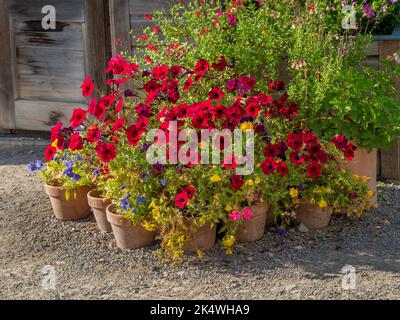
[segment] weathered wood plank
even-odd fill
[[[76,102],[83,103],[85,100],[82,96],[79,86],[80,87],[82,80],[73,80],[62,77],[62,75],[58,76],[19,75],[19,98],[23,99],[63,101]]]
[[[130,13],[135,15],[139,15],[150,14],[155,11],[168,11],[169,8],[176,2],[178,1],[175,0],[130,0]]]
[[[110,0],[110,18],[111,34],[112,50],[112,54],[115,55],[123,51],[130,53],[131,39],[129,33],[131,26],[130,27],[129,4],[129,0]],[[116,41],[117,39],[121,41],[121,45],[116,45]]]
[[[87,0],[85,3],[85,34],[86,32],[85,40],[85,53],[87,69],[86,71],[90,74],[98,89],[103,92],[107,91],[106,82],[106,76],[104,72],[107,62],[111,55],[110,30],[109,23],[108,0]]]
[[[400,179],[400,138],[396,138],[394,143],[386,149],[381,149],[381,174],[383,178],[396,179]],[[379,50],[380,56],[380,60],[383,60],[394,53],[400,51],[400,40],[396,41],[380,41]],[[400,92],[400,78],[395,79],[396,86]],[[398,96],[400,101],[400,93]]]
[[[59,121],[62,121],[67,124],[72,115],[72,110],[77,107],[84,107],[84,105],[68,103],[64,103],[49,101],[39,101],[19,100],[15,100],[16,124],[18,130],[47,131]]]
[[[379,56],[379,41],[373,41],[367,46],[366,51],[368,56]]]
[[[0,72],[0,129],[15,129],[14,106],[13,82],[12,79],[12,71],[11,67],[12,63],[10,37],[9,16],[6,1],[0,1]]]
[[[23,75],[54,76],[59,76],[68,79],[75,79],[83,81],[85,73],[84,66],[84,51],[66,50],[58,50],[47,48],[23,47],[16,49],[16,53],[17,75],[19,76]]]
[[[53,1],[45,0],[8,0],[9,6],[9,10],[11,17],[20,20],[24,19],[33,20],[37,20],[41,21],[45,15],[41,13],[43,7],[47,5],[53,5],[56,10],[56,17],[57,21],[69,21],[84,22],[84,0],[51,0]]]
[[[51,48],[66,49],[83,50],[83,40],[82,23],[78,22],[59,22],[56,24],[57,30],[44,30],[41,25],[41,21],[26,20],[28,21],[15,21],[15,43],[17,47],[24,47],[29,46]]]

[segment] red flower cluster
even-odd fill
[[[332,141],[335,144],[336,148],[342,151],[343,151],[344,155],[349,161],[353,160],[356,149],[357,149],[355,145],[349,142],[349,141],[344,135],[340,134],[333,138]]]
[[[175,206],[181,209],[185,208],[188,203],[194,196],[196,192],[196,190],[194,186],[185,186],[181,192],[176,195],[175,200]]]

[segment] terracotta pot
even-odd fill
[[[46,193],[49,197],[52,205],[55,217],[60,220],[67,221],[74,221],[83,219],[89,216],[91,213],[90,207],[88,203],[87,197],[87,193],[93,189],[93,187],[84,186],[80,187],[75,190],[76,198],[72,192],[69,200],[66,199],[66,190],[60,187],[56,187],[45,184],[45,189]]]
[[[116,240],[117,246],[122,249],[137,249],[145,247],[151,245],[154,241],[156,236],[156,232],[150,232],[148,231],[140,225],[132,225],[131,221],[128,220],[121,216],[114,213],[114,209],[113,205],[109,205],[106,210],[108,222],[111,224],[113,233]]]
[[[206,223],[200,227],[193,226],[194,220],[193,218],[186,218],[185,223],[190,230],[190,235],[191,239],[187,241],[184,246],[184,251],[189,252],[196,252],[199,250],[205,251],[213,248],[216,242],[216,227],[214,224],[213,228],[210,222]]]
[[[265,205],[256,205],[256,206],[249,207],[253,214],[251,220],[246,220],[242,222],[238,228],[236,236],[236,240],[239,242],[252,242],[260,240],[264,235],[267,216],[269,209],[269,207]]]
[[[110,223],[108,222],[106,212],[106,208],[111,204],[111,200],[101,198],[100,194],[101,193],[96,190],[92,190],[87,194],[88,202],[93,212],[99,229],[103,232],[112,232],[112,228]]]
[[[368,188],[372,190],[375,194],[371,199],[371,204],[375,204],[377,201],[377,150],[375,149],[369,153],[366,149],[362,148],[356,148],[355,155],[352,161],[350,161],[341,164],[341,167],[361,177],[366,176],[370,178],[370,180],[368,184]]]
[[[317,205],[313,205],[308,202],[300,202],[296,212],[296,217],[297,221],[303,224],[310,229],[320,229],[324,228],[328,226],[330,222],[332,214],[332,209],[328,207],[329,208],[321,208]]]

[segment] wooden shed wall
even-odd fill
[[[107,48],[111,44],[107,39],[108,15],[107,0],[55,0],[49,1],[56,8],[56,30],[43,30],[42,25],[42,20],[45,15],[41,12],[43,7],[50,3],[46,0],[1,0],[0,13],[2,27],[7,28],[7,32],[0,34],[0,41],[6,45],[0,54],[0,61],[7,61],[0,71],[7,73],[9,77],[0,81],[0,86],[7,86],[7,98],[0,98],[7,101],[7,108],[0,100],[0,128],[43,131],[48,129],[58,121],[68,122],[74,107],[83,106],[86,102],[81,93],[80,86],[87,73],[93,71],[93,76],[99,85],[103,84],[105,76],[98,73],[96,66],[104,67],[108,57]]]

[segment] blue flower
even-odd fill
[[[142,196],[138,196],[136,200],[136,204],[139,205],[142,203],[143,203],[147,201],[146,197]]]
[[[69,176],[67,177],[73,178],[74,174],[73,172],[73,168],[71,167],[67,167],[67,168],[63,173],[64,176]]]
[[[28,165],[28,171],[31,173],[35,172],[37,170],[37,166],[36,166],[35,162],[30,162]]]
[[[37,168],[40,169],[44,166],[43,162],[41,160],[37,160],[36,165]]]
[[[161,179],[161,185],[164,187],[168,186],[167,185],[167,181],[163,179],[162,181]]]
[[[78,153],[77,158],[79,161],[83,160],[83,157],[79,154]]]
[[[130,194],[126,194],[124,198],[120,200],[120,202],[122,210],[127,211],[128,209],[133,207],[132,204],[126,199],[130,198],[131,195]]]
[[[73,174],[72,179],[73,181],[78,182],[81,178],[82,177],[78,174]]]
[[[100,171],[100,169],[96,169],[91,173],[96,176],[99,175]]]

